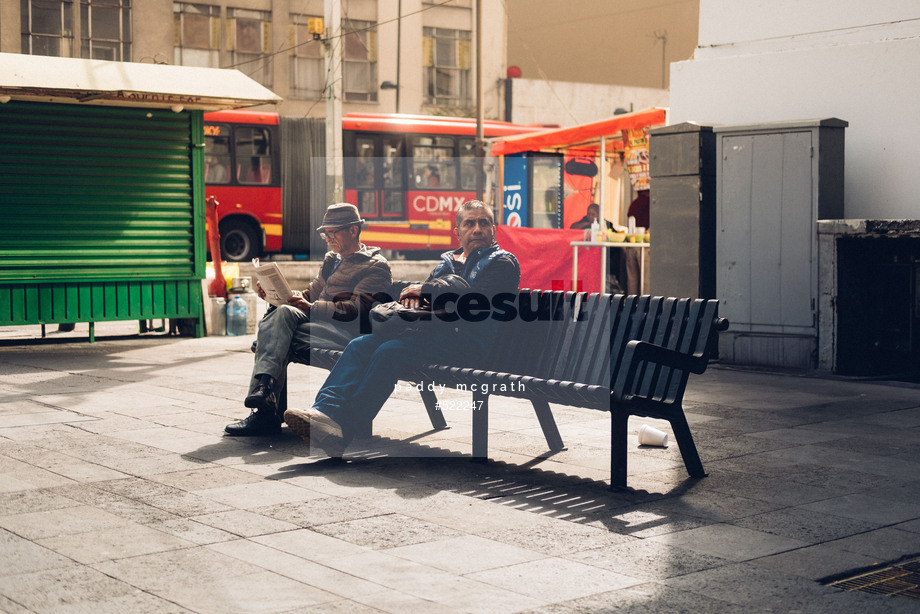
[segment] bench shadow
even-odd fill
[[[498,460],[473,459],[466,453],[416,441],[437,431],[432,430],[404,439],[376,436],[356,442],[343,459],[314,456],[301,462],[279,467],[277,473],[264,476],[268,479],[282,480],[321,475],[336,485],[351,486],[357,483],[392,492],[405,499],[422,499],[446,492],[491,502],[554,518],[602,527],[621,534],[651,531],[684,520],[668,512],[646,512],[639,523],[628,515],[637,508],[652,509],[656,501],[678,498],[698,486],[700,479],[688,477],[662,492],[633,488],[611,491],[608,483],[540,467],[548,459],[543,455],[519,464]],[[392,479],[373,480],[374,476]],[[641,482],[641,475],[632,480]]]

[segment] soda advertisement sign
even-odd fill
[[[526,224],[528,217],[527,162],[523,154],[512,154],[504,157],[504,167],[503,192],[504,196],[503,209],[503,223],[509,226],[520,227]]]

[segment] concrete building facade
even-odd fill
[[[519,122],[574,125],[612,116],[616,110],[667,105],[668,63],[690,57],[696,44],[698,0],[687,0],[653,7],[636,0],[616,4],[603,0],[581,0],[563,4],[549,0],[510,0],[506,2],[466,0],[153,0],[113,0],[101,5],[71,0],[25,0],[0,3],[0,52],[240,69],[284,99],[276,108],[282,115],[324,117],[335,74],[328,72],[325,57],[327,45],[341,49],[342,113],[365,112],[474,116],[476,105],[475,7],[482,6],[482,82],[484,118]],[[508,109],[505,100],[508,66],[519,66],[523,75]],[[327,22],[334,4],[342,16],[337,28]]]
[[[475,2],[471,0],[434,1],[430,0],[334,0],[340,6],[341,22],[335,27],[322,21],[333,0],[237,0],[174,2],[170,0],[119,1],[102,6],[68,0],[57,2],[29,0],[0,3],[0,51],[151,63],[235,68],[266,86],[284,99],[276,108],[284,115],[325,117],[325,101],[332,87],[324,56],[327,45],[341,48],[342,112],[391,112],[472,116],[476,105]],[[502,109],[497,91],[505,74],[505,18],[502,3],[482,2],[483,54],[482,58],[484,113],[487,118],[499,118]]]

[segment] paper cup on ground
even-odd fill
[[[638,431],[638,440],[640,445],[645,445],[663,447],[667,447],[668,438],[668,434],[662,431],[648,425],[642,425]]]

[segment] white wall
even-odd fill
[[[821,33],[830,34],[837,37],[846,35],[845,29],[860,29],[869,26],[874,27],[920,16],[917,0],[875,0],[868,2],[856,0],[700,0],[700,12],[698,46],[702,48],[725,43],[735,44],[768,39],[778,40],[794,36],[810,36]],[[794,44],[801,44],[801,39]]]
[[[850,122],[846,132],[845,216],[851,218],[920,218],[920,175],[916,163],[920,137],[920,3],[915,0],[881,0],[870,4],[859,0],[811,0],[807,2],[747,0],[700,0],[700,45],[693,60],[671,64],[670,123],[732,124],[836,117]]]
[[[613,116],[617,108],[636,111],[657,107],[667,107],[669,98],[668,91],[662,89],[527,79],[513,79],[512,90],[512,121],[522,124],[556,124],[566,127],[606,119]]]

